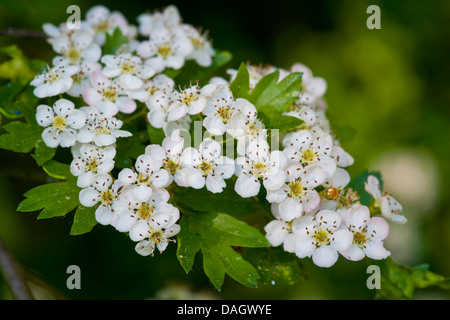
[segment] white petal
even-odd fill
[[[81,190],[79,194],[79,199],[81,204],[86,207],[91,207],[95,205],[99,202],[99,193],[93,188],[92,187]]]
[[[349,249],[345,250],[347,251],[339,252],[347,259],[353,261],[358,261],[362,260],[365,256],[365,254],[363,250],[357,245],[356,244],[352,244]]]
[[[301,216],[302,216],[303,211],[303,207],[297,199],[292,198],[288,197],[279,205],[279,213],[281,218],[285,221],[290,221]]]
[[[321,247],[317,248],[314,252],[312,256],[313,263],[320,267],[326,267],[326,268],[330,267],[334,265],[338,259],[338,254],[336,250],[330,246],[326,245],[322,245]]]
[[[288,226],[287,224],[281,221],[277,220],[273,220],[268,223],[264,228],[264,229],[266,233],[266,237],[270,244],[270,245],[275,247],[280,245],[282,244],[289,233]]]
[[[240,196],[244,198],[248,198],[254,196],[256,196],[259,192],[260,187],[260,183],[257,178],[251,175],[249,175],[241,174],[236,181],[235,186],[235,190]]]
[[[368,241],[365,246],[364,251],[367,256],[368,257],[372,259],[379,260],[384,259],[390,256],[390,251],[386,250],[383,245],[383,242],[379,241]]]
[[[334,232],[333,237],[330,244],[332,247],[338,251],[344,251],[348,249],[352,244],[353,240],[353,233],[349,231],[349,230],[345,228],[346,229],[340,229]]]

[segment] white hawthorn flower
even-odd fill
[[[361,260],[366,256],[372,259],[379,260],[384,259],[390,256],[390,252],[385,249],[383,245],[383,240],[389,235],[389,224],[381,217],[375,217],[371,218],[369,209],[365,206],[359,205],[355,205],[351,209],[347,210],[344,216],[344,222],[353,235],[353,241],[351,246],[346,250],[340,252],[344,257],[355,262]]]
[[[52,108],[47,105],[38,105],[36,113],[36,120],[39,125],[46,128],[42,134],[42,138],[46,145],[52,148],[56,148],[57,146],[66,147],[72,147],[77,141],[77,130],[83,127],[86,122],[86,117],[83,111],[76,109],[73,103],[66,99],[60,99],[54,103],[53,108]]]
[[[141,35],[146,36],[150,36],[154,31],[162,28],[165,29],[173,29],[181,24],[181,18],[177,7],[173,5],[169,5],[161,12],[148,13],[144,13],[138,16],[137,20],[139,24],[139,31]]]
[[[221,193],[226,186],[224,179],[229,179],[234,173],[235,166],[233,160],[227,157],[221,155],[222,148],[218,142],[207,137],[199,146],[199,150],[189,147],[184,150],[181,159],[181,163],[182,169],[176,173],[176,182],[180,185],[186,187],[192,187],[196,189],[201,189],[205,184],[208,191],[215,193]]]
[[[179,136],[167,136],[162,142],[161,146],[156,144],[148,145],[145,149],[145,154],[149,155],[154,159],[162,162],[162,167],[170,173],[170,182],[172,182],[174,176],[176,175],[177,171],[181,169],[181,159],[182,153],[184,146],[184,139]]]
[[[164,189],[157,189],[147,201],[140,202],[136,202],[129,191],[122,192],[120,199],[115,203],[116,205],[114,208],[116,213],[111,224],[113,226],[120,232],[130,232],[138,221],[152,221],[156,223],[162,220],[166,223],[171,224],[175,223],[179,218],[180,214],[177,208],[167,202],[169,199],[169,193]]]
[[[251,197],[257,195],[260,189],[260,179],[261,179],[266,190],[273,191],[282,187],[286,180],[286,174],[284,171],[284,167],[286,164],[286,159],[284,154],[277,150],[270,153],[270,147],[266,140],[258,139],[250,142],[245,156],[236,159],[236,174],[238,178],[235,185],[235,191],[243,198]]]
[[[154,158],[147,154],[143,154],[138,157],[134,169],[130,169],[128,168],[122,169],[118,176],[118,180],[124,185],[128,185],[133,186],[131,193],[133,198],[138,202],[146,202],[152,194],[154,188],[165,188],[170,182],[170,175],[168,171],[162,168],[162,161]]]
[[[335,264],[338,259],[338,251],[345,251],[349,249],[353,240],[353,234],[346,228],[340,228],[341,224],[341,218],[339,214],[330,210],[321,210],[314,216],[303,216],[296,219],[292,222],[292,228],[293,234],[289,240],[292,244],[295,254],[300,258],[311,257],[315,265],[322,267],[330,267]]]
[[[83,92],[83,98],[88,105],[97,107],[99,111],[107,117],[110,116],[115,116],[119,111],[128,114],[134,112],[136,108],[136,102],[125,94],[125,88],[121,86],[117,79],[111,79],[106,77],[101,70],[96,70],[90,74],[91,87],[85,88]]]
[[[42,98],[55,96],[66,92],[72,87],[73,81],[72,76],[76,74],[80,69],[76,66],[68,65],[61,64],[52,68],[46,67],[48,69],[39,74],[32,80],[30,84],[36,87],[33,92],[38,98]]]
[[[211,43],[208,39],[208,33],[202,33],[191,25],[183,25],[181,28],[191,42],[193,47],[193,49],[190,54],[185,58],[188,60],[194,60],[199,65],[203,67],[209,67],[212,63],[212,56],[216,53],[212,47]]]
[[[81,204],[86,207],[92,207],[100,203],[95,212],[95,217],[98,222],[103,225],[110,225],[114,215],[113,203],[119,196],[123,186],[118,180],[114,181],[112,177],[108,174],[99,174],[94,178],[92,186],[81,190],[79,194],[79,199]]]
[[[387,193],[385,192],[382,193],[380,183],[376,177],[372,175],[370,175],[365,183],[365,190],[374,198],[375,202],[375,206],[380,208],[381,212],[384,217],[397,223],[403,224],[407,222],[407,218],[403,215],[399,214],[403,209],[401,204],[397,200]]]
[[[54,51],[61,55],[56,57],[57,58],[63,57],[69,64],[76,65],[81,61],[90,62],[97,62],[101,56],[101,49],[99,45],[94,42],[94,35],[86,30],[81,29],[77,30],[70,30],[70,32],[63,32],[57,36],[49,39],[49,43],[51,44]]]
[[[156,93],[160,91],[164,91],[169,92],[173,90],[175,84],[173,79],[170,78],[164,74],[158,74],[152,78],[144,80],[143,86],[140,89],[131,91],[128,92],[128,96],[133,99],[135,99],[141,102],[146,103],[147,107],[150,108],[149,102],[150,102]]]
[[[249,143],[255,139],[267,139],[267,132],[262,121],[258,118],[258,114],[255,106],[245,99],[239,98],[236,101],[235,106],[236,112],[234,112],[229,123],[227,131],[230,135],[238,141],[237,146],[237,150],[238,154],[243,155]]]
[[[72,161],[70,167],[71,174],[77,177],[77,187],[84,188],[91,186],[95,178],[99,174],[108,174],[114,167],[114,158],[117,150],[112,146],[101,148],[91,144],[82,144],[79,149],[78,154]]]
[[[135,37],[137,33],[137,29],[133,26],[128,24],[127,20],[121,12],[115,11],[111,12],[109,9],[102,5],[97,5],[90,8],[86,13],[86,20],[82,22],[82,29],[87,29],[92,31],[95,35],[94,41],[102,47],[105,42],[107,34],[112,34],[116,28],[119,28],[122,34],[127,37],[131,39]]]
[[[180,226],[177,224],[173,224],[169,226],[159,225],[155,223],[142,221],[138,221],[132,230],[129,235],[132,240],[138,242],[135,247],[136,252],[143,256],[153,255],[156,247],[161,253],[166,249],[168,245],[171,240],[170,238],[176,235],[180,232]]]
[[[336,169],[336,161],[331,156],[333,148],[332,138],[328,135],[314,135],[310,130],[301,130],[296,132],[295,132],[288,136],[283,140],[284,152],[289,162],[299,162],[305,165],[318,165],[325,172],[326,178],[330,178],[334,173]]]
[[[325,179],[324,172],[317,166],[308,166],[304,168],[299,164],[293,163],[286,166],[286,182],[279,189],[267,192],[267,200],[272,203],[275,202],[280,203],[278,208],[281,218],[285,221],[290,221],[303,215],[303,213],[309,213],[316,209],[320,203],[320,197],[318,193],[314,188],[322,184]]]
[[[173,91],[173,92],[170,98],[171,100],[170,114],[168,116],[168,121],[173,121],[177,120],[181,118],[187,114],[191,115],[195,115],[201,113],[205,107],[207,102],[207,97],[210,92],[217,86],[213,85],[207,85],[202,88],[200,86],[191,84],[190,86],[180,91]]]
[[[302,92],[300,96],[300,103],[307,105],[314,104],[318,100],[323,97],[326,91],[327,87],[327,83],[323,78],[319,77],[314,77],[310,69],[304,65],[297,63],[292,66],[290,72],[303,72],[302,81]]]
[[[207,103],[202,113],[206,116],[203,121],[203,125],[207,130],[210,133],[214,135],[223,135],[229,127],[229,123],[232,117],[236,111],[236,101],[228,87],[224,86],[219,86],[213,85],[211,86],[216,86],[217,90],[212,90],[207,100]]]
[[[124,130],[120,130],[124,122],[113,117],[104,117],[100,115],[98,116],[88,118],[86,125],[78,131],[77,140],[82,143],[93,143],[99,147],[112,145],[116,142],[116,138],[123,137],[129,137],[133,135],[129,132]],[[89,107],[85,112],[89,112]]]
[[[139,44],[137,54],[146,60],[145,64],[151,67],[156,73],[160,73],[166,68],[180,69],[184,64],[186,57],[192,50],[192,45],[189,39],[181,32],[174,33],[167,29],[161,28],[153,32],[149,41],[144,41]]]
[[[121,86],[126,90],[131,90],[131,91],[140,89],[144,84],[143,80],[149,79],[151,77],[155,74],[154,70],[149,66],[144,64],[142,58],[134,56],[129,53],[125,53],[117,55],[105,55],[100,59],[105,66],[102,71],[105,76],[112,79],[118,77]]]

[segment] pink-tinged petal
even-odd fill
[[[371,175],[368,178],[367,182],[365,182],[365,189],[368,193],[372,195],[375,200],[380,201],[381,199],[381,188],[380,184],[378,180],[375,176]]]
[[[356,205],[349,209],[346,214],[346,218],[345,222],[348,227],[352,230],[357,230],[364,229],[368,224],[370,220],[370,211],[367,206],[360,205]]]
[[[336,250],[330,246],[326,245],[322,245],[322,246],[316,249],[313,254],[312,257],[313,262],[318,266],[327,268],[333,266],[337,261],[339,256]]]
[[[389,225],[386,221],[386,220],[381,217],[373,217],[370,221],[367,226],[367,234],[371,236],[373,240],[381,241],[385,239],[386,239],[389,234]]]
[[[321,198],[317,191],[313,189],[311,190],[306,190],[304,193],[304,201],[302,202],[305,213],[310,213],[316,210],[320,204]]]
[[[93,106],[98,106],[102,101],[102,95],[95,89],[91,87],[88,87],[84,89],[82,95],[84,100],[88,105]]]
[[[383,242],[379,241],[368,241],[363,249],[365,253],[369,258],[377,260],[385,259],[391,255],[390,251],[386,250],[383,245]]]
[[[353,261],[358,261],[362,260],[365,256],[365,254],[363,250],[357,245],[356,244],[352,244],[349,249],[345,250],[347,251],[339,252],[347,259]]]
[[[91,187],[90,187],[80,191],[79,195],[79,199],[81,204],[86,207],[92,207],[97,204],[100,200],[100,197],[98,191]]]
[[[93,87],[97,89],[101,89],[112,86],[111,85],[111,79],[110,79],[103,74],[102,70],[94,70],[90,75],[90,80]]]
[[[248,198],[254,196],[256,196],[259,192],[261,184],[260,183],[257,178],[251,175],[249,175],[241,174],[236,181],[235,186],[235,190],[240,196],[244,198]]]
[[[129,114],[134,112],[136,109],[136,102],[128,97],[122,96],[121,96],[116,99],[115,103],[117,106],[119,111],[123,113]]]

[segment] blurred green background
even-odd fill
[[[403,226],[391,225],[391,234],[385,243],[394,260],[407,265],[430,264],[433,271],[450,277],[450,189],[445,183],[450,180],[450,89],[449,85],[450,59],[450,1],[425,1],[388,0],[382,1],[283,1],[257,2],[227,1],[220,5],[204,1],[110,1],[2,0],[0,4],[0,29],[17,28],[40,30],[44,22],[59,24],[67,19],[66,7],[73,4],[79,5],[83,15],[92,5],[101,4],[124,13],[131,24],[141,12],[162,8],[171,3],[177,5],[185,22],[209,30],[214,46],[232,52],[235,57],[229,67],[238,67],[241,61],[289,68],[293,63],[300,62],[309,66],[315,75],[325,78],[328,84],[326,98],[330,122],[342,136],[342,145],[355,159],[355,164],[348,170],[353,177],[367,169],[382,171],[385,187],[402,203],[409,222]],[[68,236],[73,216],[38,221],[35,213],[17,213],[15,209],[27,190],[42,183],[45,177],[30,156],[0,150],[0,233],[11,252],[33,277],[32,292],[39,298],[97,299],[194,298],[217,299],[372,299],[376,293],[366,288],[366,263],[350,263],[341,258],[332,269],[316,268],[308,259],[304,264],[307,278],[293,286],[278,284],[252,289],[243,287],[231,279],[227,279],[221,292],[215,291],[203,272],[199,261],[190,274],[186,275],[175,257],[175,245],[171,244],[164,254],[153,257],[141,257],[134,252],[134,244],[125,236],[108,227],[96,226],[91,233],[80,236]],[[50,47],[43,39],[0,37],[0,46],[15,43],[30,57],[50,61],[53,55]],[[73,263],[81,268],[81,290],[70,290],[66,288],[67,267]],[[367,6],[377,4],[381,10],[381,30],[369,30],[366,26]],[[415,299],[449,299],[450,293],[434,289],[416,291]],[[0,299],[10,299],[8,288],[0,275]]]

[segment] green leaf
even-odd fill
[[[187,86],[197,81],[201,84],[206,84],[214,73],[218,72],[218,70],[227,64],[232,58],[231,52],[226,51],[217,51],[217,49],[215,54],[212,58],[212,62],[211,66],[207,67],[202,67],[198,65],[195,61],[187,61],[181,70],[169,71],[165,72],[168,76],[173,78],[176,84],[182,86]]]
[[[274,284],[279,281],[280,281],[288,285],[292,285],[306,278],[304,270],[300,263],[300,260],[293,254],[286,252],[280,247],[272,247],[268,248],[247,249],[244,257],[255,266],[261,278],[260,281],[264,284]]]
[[[402,299],[412,299],[416,289],[434,287],[438,287],[446,290],[450,290],[450,278],[429,271],[428,268],[423,265],[415,267],[402,266],[394,262],[391,258],[379,261],[373,261],[372,263],[377,265],[380,267],[381,275],[381,280],[380,289],[376,292],[384,298],[397,300]]]
[[[32,151],[35,146],[37,142],[41,137],[42,129],[36,126],[30,125],[30,124],[18,121],[14,121],[6,124],[1,127],[8,133],[0,135],[0,147],[7,150],[11,150],[15,152],[27,153]]]
[[[17,210],[21,212],[32,212],[42,210],[37,219],[45,219],[59,216],[63,216],[76,208],[79,204],[79,199],[78,197],[80,189],[76,186],[76,178],[70,174],[69,166],[52,160],[50,160],[44,164],[43,168],[50,176],[59,179],[67,179],[66,181],[46,184],[38,186],[26,192],[24,195],[27,198],[19,203]]]
[[[213,212],[218,211],[236,216],[241,216],[260,212],[264,209],[258,197],[248,198],[243,198],[238,196],[234,189],[234,185],[231,178],[225,181],[227,185],[221,193],[211,193],[206,188],[198,189],[178,187],[174,190],[176,200],[183,205],[197,211],[206,212]]]
[[[250,94],[249,101],[253,103],[256,107],[258,109],[262,107],[271,106],[275,111],[281,112],[285,111],[291,104],[297,100],[301,92],[302,73],[296,72],[290,74],[277,84],[279,77],[279,70],[278,70],[265,76],[260,80]]]
[[[369,176],[369,175],[373,175],[377,177],[380,182],[380,186],[382,187],[382,180],[380,172],[374,171],[366,171],[354,178],[353,178],[347,186],[347,187],[352,189],[357,192],[360,198],[361,205],[362,204],[366,206],[369,206],[372,199],[372,196],[366,191],[365,190],[365,181],[366,183]]]
[[[73,223],[71,228],[70,235],[79,235],[87,233],[91,231],[97,224],[97,220],[95,219],[95,215],[96,207],[85,207],[80,204],[75,212]]]
[[[128,43],[129,42],[128,38],[123,35],[120,29],[120,28],[117,27],[112,34],[106,34],[106,38],[105,43],[102,49],[103,55],[111,54],[112,55],[116,54],[117,50],[121,48],[123,45]]]
[[[282,115],[281,113],[274,111],[270,111],[270,108],[263,108],[259,112],[259,118],[265,123],[265,127],[273,129],[278,129],[280,133],[290,131],[295,129],[302,125],[304,121],[298,118],[292,116],[286,115]]]
[[[54,156],[56,152],[56,148],[51,148],[46,145],[43,140],[38,140],[38,141],[35,145],[35,149],[33,154],[32,155],[38,165],[41,166],[46,162],[54,157]]]
[[[243,259],[241,255],[232,248],[235,247],[265,247],[269,246],[268,242],[260,232],[246,223],[223,213],[209,213],[192,212],[183,214],[180,223],[181,230],[177,238],[178,242],[177,256],[186,273],[190,272],[194,263],[195,256],[198,251],[202,251],[203,257],[203,265],[205,273],[211,281],[217,290],[220,290],[224,282],[225,274],[227,274],[240,283],[249,287],[256,287],[259,276],[256,270],[250,263]]]
[[[234,97],[237,98],[242,98],[246,99],[248,98],[250,89],[249,88],[250,83],[249,78],[249,73],[247,67],[245,63],[241,63],[236,76],[232,83],[230,85],[230,89],[232,92]]]

